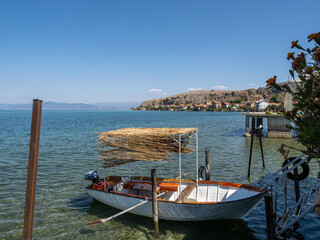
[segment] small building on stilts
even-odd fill
[[[290,127],[290,121],[286,119],[283,115],[277,114],[267,114],[263,112],[248,112],[244,113],[240,113],[240,115],[244,115],[246,116],[245,127],[245,132],[244,136],[249,137],[251,136],[250,131],[251,131],[250,126],[255,126],[256,129],[260,124],[263,125],[263,119],[266,119],[267,123],[267,127],[268,135],[269,138],[285,138],[289,139],[292,138],[291,130],[286,126],[289,125]]]

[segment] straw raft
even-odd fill
[[[100,155],[104,161],[104,167],[111,167],[127,163],[138,161],[156,161],[169,160],[173,157],[175,153],[179,152],[179,136],[181,136],[181,153],[189,153],[194,151],[195,140],[190,135],[195,132],[198,128],[124,128],[126,129],[121,129],[100,133],[99,138],[101,144]]]

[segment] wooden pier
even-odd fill
[[[291,130],[286,127],[286,125],[290,125],[290,121],[286,119],[283,115],[277,114],[267,114],[263,112],[248,112],[244,113],[239,113],[239,115],[244,115],[246,116],[245,127],[245,132],[244,136],[249,137],[251,136],[250,131],[250,122],[254,124],[252,124],[256,128],[261,124],[263,123],[263,119],[267,119],[268,137],[271,138],[285,138],[289,139],[292,138]]]

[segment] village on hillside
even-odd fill
[[[259,99],[261,100],[255,102],[238,100],[234,101],[210,101],[199,104],[180,104],[162,105],[148,106],[144,107],[140,106],[136,108],[132,108],[132,110],[151,111],[257,111],[276,112],[281,111],[284,107],[282,103],[270,102],[263,99]]]

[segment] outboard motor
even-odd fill
[[[100,180],[98,173],[96,170],[94,170],[87,172],[85,175],[85,180],[91,180],[93,184],[94,183],[98,183]]]

